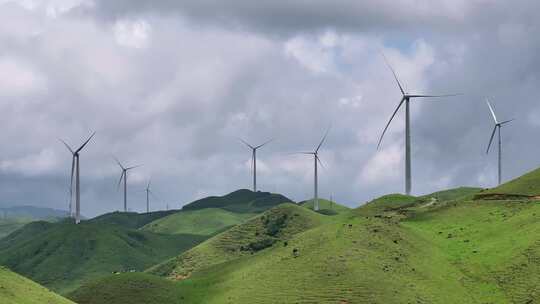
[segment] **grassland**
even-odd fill
[[[23,219],[0,219],[0,239],[6,236],[30,222],[31,222],[31,220]]]
[[[153,274],[163,276],[162,282],[175,283],[169,289],[186,303],[454,303],[540,303],[540,202],[532,200],[483,201],[470,199],[472,192],[462,196],[459,190],[442,195],[436,205],[425,197],[414,197],[395,194],[382,197],[359,208],[328,217],[294,205],[284,205],[212,238],[177,257],[149,270]],[[272,217],[267,221],[262,217],[281,208],[290,208],[289,214],[300,214],[290,224],[289,230],[282,229],[275,241],[255,250],[246,250],[250,244],[265,240],[265,222],[274,222],[279,216]],[[131,277],[124,279],[120,277],[118,282],[127,293],[138,285],[139,278]],[[159,280],[155,277],[141,277],[141,284],[150,279]],[[77,292],[89,295],[84,286]],[[96,282],[92,290],[98,290],[101,283]],[[104,303],[96,300],[83,303]]]
[[[280,194],[265,192],[255,192],[245,189],[241,189],[228,194],[224,196],[213,196],[201,199],[185,205],[182,209],[185,210],[194,210],[210,208],[218,208],[237,213],[259,213],[286,202],[292,202],[290,199]]]
[[[12,272],[5,268],[0,266],[0,303],[11,304],[41,304],[45,303],[50,304],[72,304],[74,303],[52,292],[40,285]]]
[[[341,213],[350,211],[350,208],[329,200],[319,198],[318,200],[319,204],[319,213],[327,215],[335,215]],[[313,200],[309,200],[301,202],[298,204],[300,205],[311,210],[314,210],[314,200],[312,199]]]
[[[72,299],[79,304],[118,303],[143,304],[155,303],[164,304],[182,304],[186,303],[183,295],[183,291],[179,285],[172,281],[148,274],[140,273],[127,273],[108,276],[99,280],[90,282],[82,288],[68,295],[68,297]]]
[[[117,225],[109,225],[101,223],[84,222],[78,225],[74,225],[66,221],[61,223],[33,222],[0,241],[0,264],[6,266],[20,274],[24,275],[45,286],[63,294],[75,289],[89,280],[116,272],[123,272],[133,270],[142,270],[173,256],[203,241],[206,237],[191,235],[164,235],[130,229]]]
[[[536,197],[540,196],[540,169],[536,169],[520,177],[503,184],[497,187],[480,192],[482,195],[493,196],[497,197],[497,195],[510,196],[527,196]]]
[[[208,208],[204,209],[190,210],[178,212],[154,221],[142,227],[142,230],[166,234],[189,234],[209,236],[233,226],[244,222],[256,214],[246,213],[236,213],[222,209],[216,208]]]

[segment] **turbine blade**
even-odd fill
[[[397,75],[395,71],[390,64],[387,59],[383,52],[381,50],[381,54],[386,64],[392,72],[397,84],[398,84],[400,90],[403,95],[405,94],[404,90],[401,84],[398,79]]]
[[[79,149],[77,149],[75,153],[80,152],[88,143],[94,136],[96,134],[95,130],[90,137],[82,144],[84,145],[81,145]]]
[[[125,170],[124,166],[122,165],[118,159],[114,156],[112,156],[113,158],[116,162],[121,168],[123,170]]]
[[[255,147],[251,145],[242,139],[240,138],[238,138],[241,142],[247,146],[252,149],[255,149]]]
[[[315,151],[316,154],[326,139],[329,132],[331,128],[332,127],[328,127],[327,131],[326,131],[324,136],[323,137],[321,141],[317,147]]]
[[[254,147],[254,149],[258,149],[275,140],[273,138],[269,140],[262,144],[258,146]]]
[[[299,154],[308,155],[312,155],[316,153],[314,152],[291,152],[293,153],[288,153],[288,155],[294,155]]]
[[[121,174],[120,178],[117,185],[117,189],[119,189],[120,185],[125,174],[125,173],[124,169]]]
[[[125,169],[126,171],[129,170],[137,168],[143,166],[142,163],[141,165],[137,165],[135,166],[129,167]]]
[[[318,162],[321,166],[322,168],[326,169],[325,164],[324,166],[322,162],[316,153],[315,156]]]
[[[425,95],[419,94],[413,95],[409,95],[409,97],[414,98],[436,98],[447,97],[460,96],[464,94],[458,93],[455,94],[451,94],[433,95]]]
[[[494,128],[491,136],[490,139],[486,152],[486,154],[488,154],[492,143],[493,139],[494,138],[497,127],[497,126],[496,124]]]
[[[377,146],[377,148],[378,150],[380,146],[383,138],[391,122],[402,105],[405,100],[405,97],[403,97],[395,110],[392,115],[385,127],[382,133]]]
[[[497,125],[498,123],[498,121],[492,106],[487,98],[486,97],[486,102],[488,106],[494,120]]]
[[[64,140],[60,139],[58,140],[61,141],[69,151],[73,154],[75,153],[73,150]]]
[[[504,121],[500,123],[499,124],[499,125],[503,125],[510,122],[515,120],[516,119],[511,119],[509,120]]]

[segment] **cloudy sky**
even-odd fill
[[[142,191],[150,177],[158,200],[153,203],[153,209],[164,209],[167,203],[176,208],[194,199],[250,187],[250,152],[237,140],[238,136],[256,145],[272,138],[277,139],[259,152],[259,185],[262,190],[278,192],[298,201],[312,197],[313,162],[310,158],[289,153],[314,149],[327,128],[333,126],[320,154],[325,167],[320,174],[320,194],[354,207],[381,194],[404,191],[404,116],[400,111],[378,151],[377,140],[401,95],[379,52],[384,51],[408,92],[415,93],[439,93],[458,92],[466,95],[444,100],[412,102],[413,192],[419,194],[462,185],[490,187],[496,183],[496,153],[484,153],[493,126],[484,98],[490,97],[500,119],[518,119],[503,129],[504,179],[511,179],[539,166],[540,104],[537,91],[540,86],[540,2],[534,1],[456,0],[301,1],[195,0],[178,1],[92,0],[0,0],[0,205],[28,204],[67,209],[71,155],[57,139],[79,146],[94,129],[98,133],[81,155],[82,213],[88,216],[122,208],[122,197],[116,186],[120,173],[112,154],[128,165],[145,165],[129,174],[130,210],[142,211],[146,200]]]

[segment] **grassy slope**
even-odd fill
[[[226,210],[215,208],[207,208],[205,209],[181,211],[162,218],[145,225],[142,230],[158,233],[171,234],[181,234],[212,235],[227,228],[244,222],[255,214],[247,213],[234,213]]]
[[[183,206],[183,210],[195,210],[209,208],[219,208],[233,212],[242,213],[259,213],[286,202],[293,202],[283,195],[266,192],[255,192],[245,189],[241,189],[228,194],[224,196],[214,196],[201,199]]]
[[[178,280],[173,291],[188,303],[443,303],[540,303],[540,201],[492,201],[452,200],[433,205],[424,199],[400,195],[388,195],[350,212],[331,217],[316,214],[306,209],[300,219],[313,217],[312,225],[306,226],[288,235],[286,247],[280,242],[269,248],[248,255],[233,249],[246,245],[243,238],[254,239],[254,231],[261,231],[261,224],[252,221],[236,227],[238,233],[223,233],[159,267],[151,269],[153,273]],[[129,286],[136,286],[136,278]]]
[[[88,223],[97,224],[108,224],[119,225],[123,227],[128,228],[135,229],[140,228],[149,223],[160,219],[167,216],[177,213],[180,210],[171,210],[169,211],[160,211],[147,213],[119,212],[114,212],[105,214],[97,217],[88,221]]]
[[[0,266],[0,303],[13,304],[40,304],[44,303],[53,304],[68,304],[72,302],[56,294],[37,284]]]
[[[181,255],[151,269],[150,273],[176,278],[185,277],[209,267],[248,256],[270,246],[282,246],[281,241],[285,241],[293,235],[318,224],[323,216],[293,204],[283,204],[273,208],[241,225],[236,226],[227,231],[220,234],[187,251]]]
[[[455,200],[462,200],[471,198],[482,190],[482,188],[472,187],[460,187],[436,192],[426,195],[422,196],[422,198],[427,199],[435,198],[440,202]]]
[[[23,219],[0,219],[0,239],[8,235],[18,229],[22,227],[26,224],[30,222],[31,222],[31,220]]]
[[[128,229],[117,225],[95,224],[87,221],[77,226],[67,222],[55,224],[40,222],[34,222],[17,231],[0,242],[0,264],[8,266],[13,270],[61,293],[71,291],[90,279],[109,274],[114,271],[141,270],[176,255],[202,241],[205,237],[190,235],[163,235]]]
[[[182,297],[183,292],[179,285],[172,281],[151,275],[142,273],[124,273],[126,274],[112,275],[99,280],[93,281],[72,293],[67,296],[79,304],[118,303],[122,303],[139,304],[146,303],[181,304],[186,303]]]
[[[319,204],[319,212],[323,214],[333,215],[341,213],[350,211],[350,208],[347,207],[337,203],[324,199],[318,198]],[[314,206],[314,199],[305,201],[298,203],[302,206],[311,210],[313,210]]]
[[[536,169],[520,177],[508,182],[503,184],[498,187],[484,191],[483,190],[482,194],[496,194],[517,195],[540,196],[540,169]]]

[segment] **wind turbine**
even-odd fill
[[[461,94],[428,95],[412,94],[405,92],[400,82],[399,81],[396,73],[383,54],[382,55],[383,59],[391,71],[401,92],[402,97],[398,105],[390,118],[383,131],[378,142],[377,149],[379,149],[383,138],[391,122],[402,105],[405,104],[405,115],[406,113],[405,122],[405,171],[405,191],[407,195],[411,195],[411,156],[410,121],[410,103],[411,99],[418,98],[435,98],[456,96]]]
[[[256,167],[256,153],[259,148],[261,148],[272,141],[273,141],[273,139],[269,140],[266,142],[262,144],[257,146],[253,146],[241,139],[239,139],[240,141],[252,150],[252,159],[253,179],[253,192],[257,192],[257,186]]]
[[[89,138],[76,150],[72,149],[64,140],[60,139],[60,140],[72,154],[72,161],[70,181],[70,216],[74,217],[73,216],[72,203],[73,196],[73,192],[74,174],[75,176],[75,198],[76,204],[75,219],[75,223],[78,224],[80,223],[80,162],[79,164],[80,154],[81,150],[85,147],[94,136],[96,132],[93,132]]]
[[[495,135],[496,131],[498,131],[498,182],[499,186],[501,184],[502,176],[502,149],[501,132],[501,128],[503,125],[508,123],[514,120],[514,119],[507,120],[502,122],[498,122],[498,120],[496,116],[492,106],[489,101],[486,98],[486,102],[488,106],[492,116],[495,124],[486,152],[488,155],[493,140]]]
[[[146,194],[146,205],[147,213],[151,212],[149,210],[149,200],[150,194],[154,195],[152,191],[150,190],[150,186],[151,182],[150,179],[145,190]]]
[[[127,175],[128,171],[141,166],[143,165],[131,166],[133,167],[127,167],[127,168],[122,165],[118,159],[114,158],[122,170],[122,172],[117,187],[119,187],[123,179],[124,183],[124,212],[126,212],[128,211],[127,206]]]
[[[329,127],[316,149],[312,152],[299,152],[294,154],[300,154],[313,155],[314,159],[314,211],[318,211],[319,209],[318,192],[318,164],[319,164],[324,167],[318,155],[319,150],[326,139],[327,136],[330,129]]]

